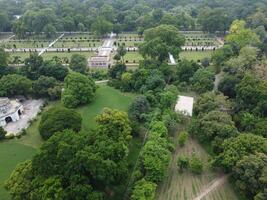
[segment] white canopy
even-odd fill
[[[194,98],[192,97],[184,96],[180,96],[179,94],[178,98],[177,103],[175,107],[175,111],[177,112],[181,112],[182,113],[185,115],[192,116],[193,112],[193,110]]]

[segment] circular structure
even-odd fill
[[[0,126],[4,127],[7,123],[12,122],[18,121],[20,119],[20,115],[21,115],[23,111],[23,107],[21,103],[20,103],[16,100],[10,100],[7,98],[0,98]]]

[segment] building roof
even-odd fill
[[[177,105],[176,103],[175,110],[176,112],[180,112],[186,115],[191,116],[192,116],[193,112],[194,97],[193,99],[193,97],[183,96],[178,96]]]
[[[7,98],[0,98],[0,118],[5,117],[17,111],[21,106],[21,104],[16,100],[10,100]]]

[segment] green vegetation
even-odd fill
[[[180,59],[186,59],[192,61],[190,60],[196,61],[194,62],[200,61],[205,58],[211,58],[211,56],[213,52],[214,51],[182,51],[179,56]]]

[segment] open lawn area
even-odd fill
[[[196,61],[201,60],[204,58],[211,58],[211,56],[213,52],[214,51],[182,51],[179,56],[181,58],[179,59],[184,59]]]
[[[137,52],[127,52],[125,56],[124,57],[125,62],[127,63],[128,60],[128,63],[134,63],[134,60],[136,64],[137,63],[141,60],[143,60],[143,59],[142,55]]]
[[[78,110],[81,114],[83,119],[83,123],[82,127],[85,131],[90,129],[95,128],[96,124],[95,123],[95,117],[100,114],[105,107],[116,109],[127,112],[129,106],[133,99],[135,95],[131,94],[125,94],[115,89],[108,86],[102,85],[97,90],[96,97],[94,101],[90,104],[86,106],[79,108]]]
[[[20,144],[19,139],[13,139],[9,141],[0,142],[0,193],[0,199],[3,200],[7,200],[11,199],[9,194],[8,193],[4,188],[4,184],[6,180],[10,175],[11,173],[15,168],[17,164],[33,157],[33,156],[36,152],[36,149],[32,147],[26,145]]]

